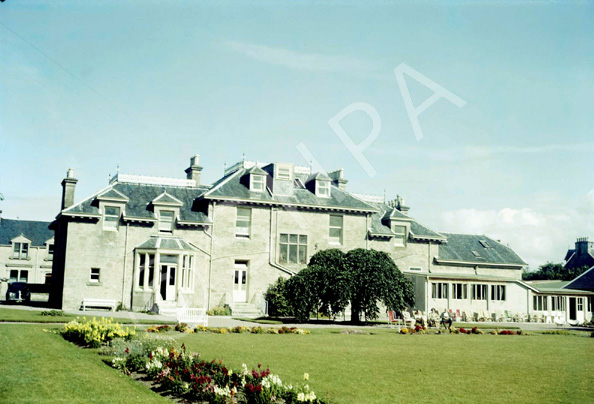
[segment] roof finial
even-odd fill
[[[116,170],[116,174],[119,174],[120,168],[119,164],[117,164]]]
[[[227,165],[225,161],[224,163],[224,173],[225,173],[227,169]]]
[[[385,187],[384,190],[384,196],[383,194],[384,199],[384,203],[386,203],[387,197],[387,191]]]

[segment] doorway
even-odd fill
[[[247,301],[247,272],[248,266],[246,261],[236,261],[234,267],[234,275],[233,298],[234,302],[242,303]]]
[[[161,267],[161,286],[160,290],[161,296],[164,301],[176,301],[175,291],[176,293],[176,266],[171,264],[162,264]]]

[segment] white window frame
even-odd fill
[[[290,167],[286,166],[277,166],[275,172],[276,170],[276,179],[280,180],[291,181],[292,181],[292,171]]]
[[[278,257],[279,263],[284,264],[303,264],[307,265],[308,257],[307,253],[308,247],[308,239],[307,235],[297,234],[281,233],[279,236],[279,253]],[[296,260],[294,261],[291,260],[291,250],[293,246],[296,248]],[[283,259],[283,246],[286,246],[286,259]],[[296,242],[291,240],[293,236],[296,237]],[[287,241],[282,241],[285,235]]]
[[[21,241],[22,242],[14,242],[13,245],[13,254],[12,258],[15,259],[29,259],[30,243]]]
[[[563,296],[551,296],[551,310],[554,311],[565,311],[565,297]]]
[[[491,285],[491,295],[490,297],[491,301],[506,301],[506,285]]]
[[[488,285],[486,284],[472,284],[472,292],[471,297],[472,295],[472,300],[487,300],[488,296]]]
[[[29,272],[31,272],[27,269],[10,269],[9,272],[9,283],[15,282],[19,282],[28,283],[29,277]],[[15,277],[11,276],[12,272],[16,272],[17,276]],[[23,277],[23,273],[26,274],[26,277]]]
[[[158,221],[158,229],[160,233],[165,233],[169,234],[173,233],[173,230],[175,226],[176,216],[176,211],[173,209],[167,209],[163,208],[158,210],[159,214]],[[165,218],[163,215],[164,212],[171,212],[171,221],[169,218]]]
[[[235,234],[235,238],[251,238],[252,214],[252,210],[253,209],[241,206],[237,206],[236,209]],[[239,226],[240,223],[247,223],[247,232],[243,229],[246,229],[246,226]],[[244,214],[240,216],[240,211],[247,211],[248,215]]]
[[[329,242],[330,244],[341,245],[343,244],[344,226],[344,216],[342,215],[329,215]],[[333,217],[338,218],[340,218],[340,226],[334,225],[332,225],[332,219]],[[332,235],[332,231],[335,230],[339,230],[339,236],[337,237],[333,237]]]
[[[432,298],[435,299],[448,299],[448,295],[449,287],[448,283],[442,282],[432,282]]]
[[[117,231],[119,227],[120,222],[123,210],[120,205],[104,204],[102,208],[103,214],[103,230],[110,231]],[[118,209],[119,213],[117,214],[107,214],[107,210],[111,208]],[[107,220],[107,218],[114,218],[117,220]],[[108,223],[113,223],[113,226],[106,224]]]
[[[251,175],[250,176],[250,190],[254,192],[262,192],[266,189],[266,185],[265,176],[263,175],[253,174]]]
[[[316,196],[326,198],[330,198],[331,194],[330,186],[330,181],[328,181],[316,180]]]
[[[89,278],[89,283],[98,284],[102,283],[101,282],[101,270],[100,268],[92,267],[91,269],[90,267]]]
[[[584,311],[584,307],[583,298],[581,297],[577,297],[576,300],[576,309],[578,312],[582,312]]]
[[[407,232],[407,228],[405,225],[399,224],[395,224],[392,226],[392,230],[395,234],[394,239],[394,245],[397,247],[405,247],[406,245]],[[400,230],[397,233],[397,229],[403,229],[402,233]]]
[[[192,291],[194,286],[193,284],[194,270],[193,272],[194,260],[194,256],[190,254],[183,254],[181,258],[181,278],[180,289],[187,291]]]
[[[455,300],[466,300],[468,297],[468,284],[464,283],[452,283],[452,299]]]
[[[548,296],[544,295],[533,295],[533,310],[536,311],[548,311],[548,307],[547,309],[548,303]]]

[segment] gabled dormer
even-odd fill
[[[96,198],[99,210],[102,216],[102,226],[104,230],[114,231],[118,230],[121,218],[125,213],[125,208],[130,198],[113,188],[110,188],[99,194]]]
[[[241,181],[250,191],[255,192],[262,192],[266,191],[267,183],[267,179],[268,173],[258,166],[254,166],[247,170]]]
[[[155,217],[158,221],[158,230],[162,233],[172,233],[175,226],[176,219],[179,219],[180,213],[180,209],[184,204],[178,199],[164,191],[164,192],[152,200],[150,205],[152,206]]]
[[[382,224],[390,228],[390,229],[394,235],[394,245],[397,247],[405,247],[410,233],[410,228],[412,219],[390,204],[389,203],[390,208],[385,213],[382,219]]]
[[[13,253],[11,258],[14,259],[30,260],[30,252],[29,254],[31,244],[31,240],[22,234],[10,240],[13,247]]]
[[[331,198],[331,183],[332,181],[330,177],[323,173],[317,173],[311,175],[306,182],[306,188],[316,195],[317,197],[324,198]]]

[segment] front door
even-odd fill
[[[176,301],[175,291],[176,293],[176,266],[169,264],[162,264],[161,267],[161,286],[160,291],[162,299],[166,301]]]
[[[243,262],[236,262],[234,270],[234,277],[233,298],[234,302],[246,302],[247,298],[247,263]]]
[[[574,297],[570,297],[569,300],[569,320],[577,320],[577,315],[576,298]]]

